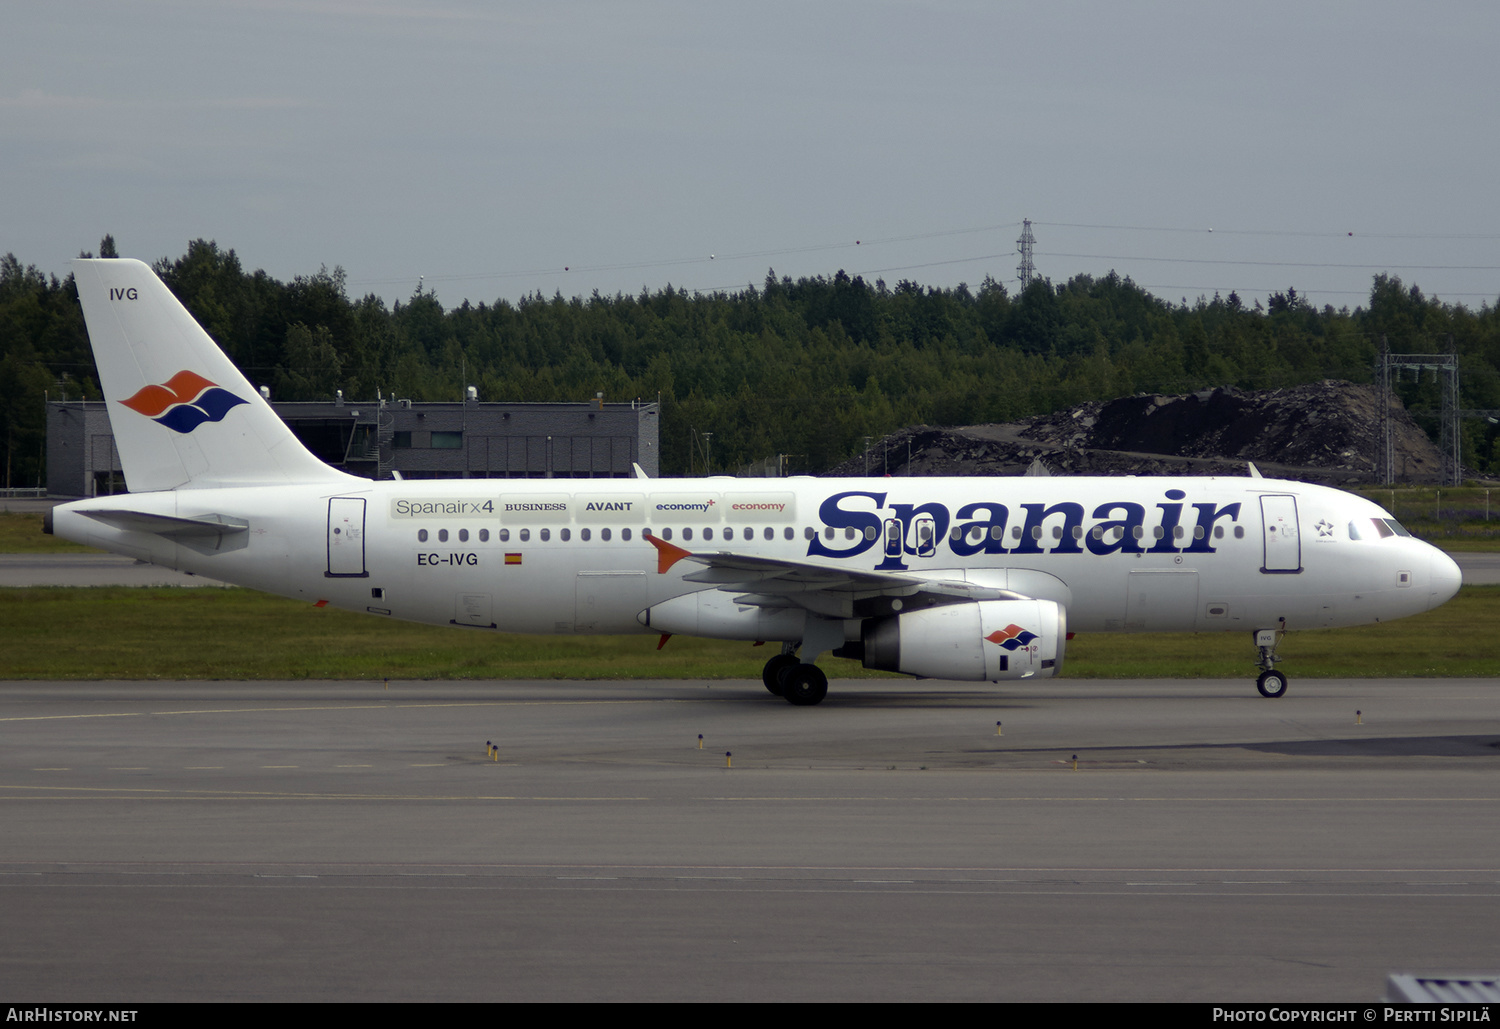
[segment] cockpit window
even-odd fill
[[[1348,526],[1349,539],[1354,540],[1370,540],[1388,538],[1396,534],[1396,530],[1392,526],[1400,527],[1392,520],[1376,518],[1369,519],[1353,519]],[[1404,529],[1400,529],[1400,534],[1409,535]]]
[[[1398,536],[1408,537],[1412,534],[1393,518],[1383,519],[1385,525]]]

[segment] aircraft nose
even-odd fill
[[[1462,572],[1457,563],[1445,553],[1433,547],[1431,559],[1430,572],[1432,607],[1436,607],[1450,599],[1457,593],[1462,583]]]

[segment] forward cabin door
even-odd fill
[[[1265,573],[1295,574],[1302,571],[1297,507],[1295,497],[1288,495],[1263,495],[1260,499],[1263,521],[1264,556],[1261,571]]]

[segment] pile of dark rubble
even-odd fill
[[[1183,395],[1141,395],[1089,403],[1019,423],[948,428],[915,426],[874,442],[869,451],[830,471],[828,475],[1018,475],[1041,472],[1073,475],[1246,474],[1246,462],[1254,462],[1264,475],[1344,485],[1374,481],[1379,443],[1379,393],[1371,386],[1331,380],[1283,390],[1245,391],[1227,387]],[[1416,482],[1439,481],[1443,462],[1440,452],[1397,400],[1392,400],[1390,413],[1394,426],[1395,469],[1400,480]]]

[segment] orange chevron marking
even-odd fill
[[[658,574],[664,574],[674,565],[683,558],[691,556],[691,552],[676,546],[652,534],[647,538],[650,543],[658,549]]]

